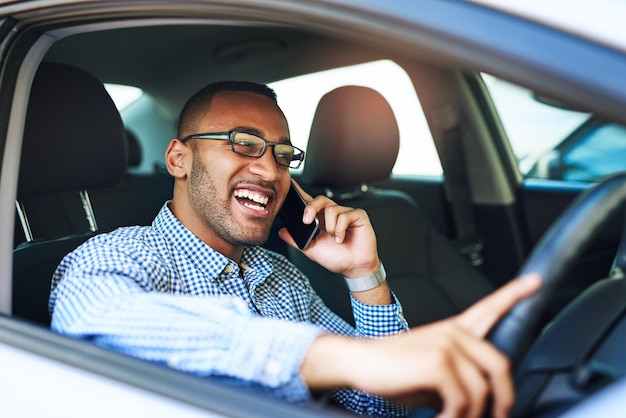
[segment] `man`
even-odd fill
[[[356,330],[332,313],[314,292],[307,278],[283,257],[256,246],[264,243],[291,183],[289,165],[298,164],[298,150],[290,145],[288,125],[272,90],[262,85],[243,82],[220,82],[208,86],[189,99],[180,116],[179,137],[171,141],[164,156],[169,173],[175,177],[173,199],[164,206],[151,226],[123,228],[95,237],[63,260],[54,276],[50,305],[53,329],[63,334],[90,339],[100,345],[196,374],[219,376],[262,388],[290,401],[307,401],[311,392],[333,389],[336,400],[351,410],[372,415],[397,415],[407,413],[402,405],[433,401],[441,407],[441,416],[479,417],[491,397],[494,416],[505,416],[514,399],[508,361],[482,337],[516,302],[539,288],[538,278],[517,279],[457,317],[427,326],[408,330],[400,306],[384,280],[384,271],[377,254],[375,234],[365,211],[339,206],[328,198],[304,196],[308,200],[303,219],[308,224],[317,216],[324,232],[303,252],[312,260],[362,286],[351,292]],[[287,230],[278,232],[287,243],[294,244]]]

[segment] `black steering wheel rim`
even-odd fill
[[[519,303],[497,324],[487,338],[510,359],[513,369],[515,370],[534,339],[539,334],[541,326],[541,318],[565,277],[569,267],[596,237],[598,232],[612,218],[617,215],[626,199],[626,173],[619,173],[580,194],[544,235],[534,248],[527,260],[519,271],[518,275],[534,272],[541,276],[543,283],[541,289],[535,294]]]

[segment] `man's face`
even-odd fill
[[[275,163],[272,147],[268,147],[262,157],[256,158],[239,155],[233,152],[229,140],[203,140],[199,139],[189,144],[193,149],[193,158],[189,181],[189,193],[192,210],[213,242],[208,243],[218,246],[224,243],[233,246],[262,244],[267,240],[271,226],[290,185],[289,169]],[[255,93],[223,91],[215,95],[210,108],[202,120],[198,133],[229,131],[235,129],[253,132],[271,142],[289,142],[289,132],[286,120],[279,108],[268,98]]]

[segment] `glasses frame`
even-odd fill
[[[269,141],[257,135],[245,131],[237,130],[232,130],[228,131],[220,132],[201,133],[189,135],[180,140],[184,143],[193,139],[220,140],[228,140],[231,145],[231,150],[238,155],[254,158],[259,158],[264,155],[268,147],[272,147],[272,154],[276,163],[281,166],[293,169],[298,169],[304,160],[305,152],[299,148],[291,144],[283,143],[277,143]],[[257,138],[263,141],[264,145],[259,154],[260,155],[250,155],[239,152],[235,149],[235,136],[239,133],[246,134]],[[280,162],[277,158],[275,151],[277,145],[289,145],[296,151],[294,154],[294,158],[286,165]],[[294,166],[291,164],[293,163],[297,164]]]

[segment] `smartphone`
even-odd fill
[[[316,238],[319,233],[319,221],[315,218],[311,224],[303,224],[302,219],[306,202],[292,182],[279,214],[280,218],[296,243],[301,250],[305,250],[312,241]]]

